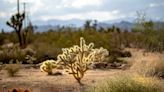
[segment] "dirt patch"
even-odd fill
[[[69,75],[65,73],[62,75],[57,76],[51,75],[53,76],[48,76],[46,73],[42,72],[41,73],[39,69],[21,69],[21,70],[16,77],[9,77],[6,75],[6,71],[1,71],[0,79],[1,77],[0,83],[0,87],[2,92],[6,92],[8,89],[17,88],[23,88],[32,90],[32,92],[82,92],[79,90],[82,90],[76,81],[73,77],[72,75]],[[120,72],[122,70],[91,70],[87,71],[86,75],[82,81],[85,85],[86,86],[91,85],[108,77],[115,75],[115,74]],[[61,72],[63,71],[59,70],[57,70]]]

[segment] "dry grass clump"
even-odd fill
[[[132,66],[132,70],[136,71],[136,72],[145,76],[153,76],[157,77],[164,78],[164,59],[161,58],[155,61],[142,61],[134,62],[136,63]]]
[[[6,70],[9,77],[13,77],[18,73],[20,69],[20,65],[18,64],[8,64],[7,66],[6,64],[5,70]]]
[[[161,89],[161,87],[158,81],[159,80],[157,80],[154,78],[149,78],[138,75],[125,75],[127,76],[123,75],[119,75],[121,76],[118,76],[111,78],[108,79],[99,84],[98,84],[93,87],[88,88],[86,92],[162,92]]]

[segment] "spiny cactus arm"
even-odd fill
[[[80,40],[80,51],[83,52],[84,50],[85,45],[85,41],[83,37],[81,37]]]
[[[71,66],[66,70],[69,74],[73,74],[73,75],[77,74],[75,67],[75,64],[71,64]]]
[[[105,60],[105,59],[109,54],[108,50],[101,47],[102,48],[96,49],[93,50],[94,57],[95,55],[94,61],[99,62],[101,62]]]
[[[94,43],[90,43],[88,46],[88,49],[93,49],[94,45]]]
[[[78,66],[77,71],[77,78],[81,78],[79,79],[83,78],[84,74],[83,70],[82,72],[81,70]]]
[[[65,55],[58,55],[58,60],[64,64],[64,66],[66,69],[64,70],[70,74],[77,74],[76,69],[73,68],[76,66],[74,63],[72,63],[72,61],[69,61],[66,57]],[[74,62],[74,61],[73,62]]]
[[[76,79],[80,79],[82,74],[80,71],[79,67],[74,68],[76,67],[71,67],[71,69],[69,73],[70,74],[72,74]]]
[[[45,61],[44,61],[40,67],[41,71],[46,72],[49,74],[52,74],[52,69],[58,67],[57,63],[59,63],[53,60],[47,60]]]
[[[47,72],[47,68],[46,64],[42,64],[40,67],[41,71],[46,72]]]
[[[66,66],[71,67],[70,63],[68,62],[71,62],[67,60],[65,56],[66,55],[58,55],[58,59],[60,63],[61,61],[63,65],[64,64]]]
[[[45,66],[42,65],[40,68],[41,71],[44,72],[46,71]]]

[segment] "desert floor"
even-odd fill
[[[62,75],[55,76],[55,75],[48,76],[46,73],[40,71],[40,69],[28,68],[30,69],[21,69],[19,73],[18,73],[16,77],[8,77],[5,70],[0,71],[0,92],[7,92],[8,89],[17,88],[23,88],[32,90],[32,92],[80,92],[81,88],[73,77],[72,75],[69,75],[65,73]],[[105,79],[109,77],[111,77],[118,74],[119,73],[125,72],[129,72],[130,69],[125,70],[117,69],[101,70],[98,69],[94,70],[88,70],[85,76],[82,80],[82,81],[85,85],[85,87],[92,85]],[[144,53],[143,50],[131,49],[126,49],[132,52],[132,57],[130,58],[124,58],[129,62],[137,62],[141,60],[150,61],[154,61],[164,58],[164,54],[156,53],[150,53],[142,54]],[[57,71],[63,72],[64,71],[58,70],[54,70],[54,72]]]

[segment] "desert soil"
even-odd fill
[[[16,88],[20,88],[29,89],[33,91],[31,92],[81,92],[80,90],[84,88],[81,88],[73,77],[72,75],[69,75],[65,73],[62,75],[55,76],[55,75],[48,76],[46,73],[40,71],[40,69],[28,68],[30,69],[21,69],[19,73],[18,73],[16,77],[8,77],[5,70],[0,71],[0,92],[7,92],[8,89]],[[96,69],[98,70],[88,70],[85,76],[82,80],[86,87],[94,84],[103,80],[107,78],[118,74],[119,73],[129,71],[127,70],[114,69],[104,70],[100,70]],[[132,62],[136,62],[140,60],[153,61],[157,60],[164,56],[163,54],[155,53],[148,53],[144,54],[143,51],[144,50],[130,49],[125,49],[133,52],[131,58],[125,58],[127,61]],[[57,71],[63,72],[64,71],[58,70],[54,70],[54,72]]]

